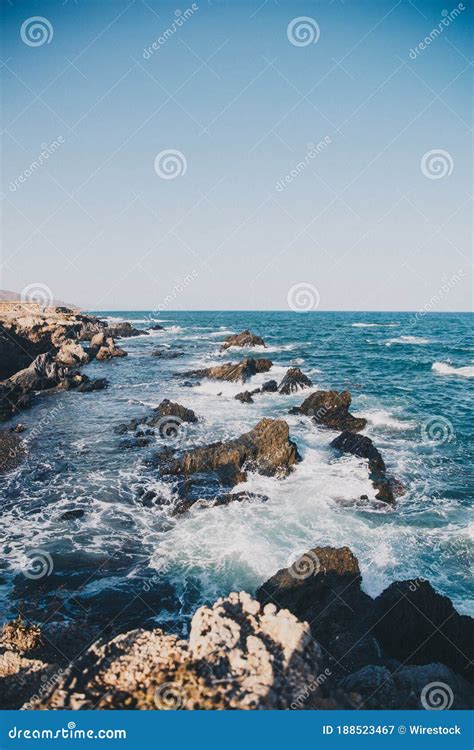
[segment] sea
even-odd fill
[[[195,609],[233,591],[253,591],[269,577],[317,545],[349,546],[359,560],[365,592],[375,597],[394,580],[427,578],[439,593],[449,596],[460,613],[474,614],[472,586],[472,419],[469,408],[474,366],[472,315],[361,312],[163,312],[97,311],[107,321],[130,321],[144,335],[118,341],[129,356],[87,365],[82,370],[92,378],[107,377],[108,389],[87,394],[63,391],[38,394],[32,408],[19,415],[28,449],[27,461],[2,480],[0,496],[3,558],[0,564],[1,617],[6,621],[20,614],[37,622],[77,621],[119,631],[140,627],[158,627],[185,636]],[[114,432],[117,424],[145,416],[166,397],[194,410],[199,419],[171,438],[177,451],[239,436],[265,417],[285,419],[303,460],[286,480],[249,473],[247,482],[233,489],[266,496],[267,500],[251,499],[219,507],[198,507],[179,517],[171,514],[177,498],[172,484],[162,481],[153,458],[169,438],[155,435],[146,447],[127,445],[131,437]],[[369,420],[365,433],[382,453],[389,473],[406,488],[393,507],[377,502],[365,460],[349,455],[341,456],[329,445],[338,433],[317,426],[307,417],[289,414],[290,407],[301,404],[311,389],[284,396],[274,392],[257,395],[253,404],[243,404],[233,398],[239,391],[255,388],[270,378],[280,381],[289,367],[299,367],[312,381],[314,389],[350,390],[353,414]],[[182,372],[238,360],[250,355],[272,359],[271,371],[254,377],[245,385],[205,379],[190,388]],[[247,329],[265,338],[266,348],[219,350],[226,336]],[[185,352],[179,359],[152,357],[153,350],[169,348]],[[161,500],[143,502],[146,491],[153,490]],[[164,330],[146,331],[158,323]]]

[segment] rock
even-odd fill
[[[229,363],[209,368],[184,373],[184,377],[205,377],[233,382],[241,381],[244,382],[257,373],[266,372],[272,367],[272,362],[267,359],[261,359],[247,358],[238,363]]]
[[[101,347],[106,345],[107,335],[104,329],[98,333],[94,334],[90,340],[91,349],[100,349]]]
[[[16,433],[4,430],[0,430],[0,475],[12,470],[18,466],[25,457],[26,453],[23,443]]]
[[[112,338],[107,337],[104,342],[95,353],[95,358],[100,361],[104,361],[112,358],[119,357],[123,357],[127,356],[127,352],[117,346]]]
[[[279,394],[287,395],[302,389],[312,386],[312,382],[298,367],[293,367],[288,370],[278,387]]]
[[[182,387],[190,388],[192,387],[196,387],[202,384],[198,381],[192,381],[186,380],[188,381],[184,381],[179,385]]]
[[[233,440],[214,443],[204,447],[198,447],[178,457],[165,453],[159,457],[161,474],[185,477],[195,474],[211,473],[223,485],[233,486],[247,479],[246,470],[255,471],[270,476],[284,477],[288,475],[295,464],[301,460],[296,445],[289,437],[289,428],[285,421],[264,418],[250,431]]]
[[[68,366],[77,366],[89,362],[89,356],[83,348],[78,342],[66,340],[61,346],[56,355],[56,361],[60,364]]]
[[[161,331],[159,330],[164,330],[166,329],[162,326],[158,324],[155,324],[151,326],[150,325],[149,330],[150,330]]]
[[[194,411],[183,406],[168,399],[164,399],[157,407],[153,409],[153,414],[144,418],[142,422],[152,427],[158,426],[160,436],[165,438],[176,435],[176,431],[180,429],[182,423],[196,423],[198,419]]]
[[[325,661],[319,645],[311,638],[308,625],[300,622],[289,612],[271,607],[262,607],[245,592],[231,594],[208,607],[199,608],[192,619],[189,641],[182,641],[157,629],[150,632],[137,630],[118,636],[104,645],[96,643],[75,664],[70,666],[48,695],[40,698],[33,707],[53,709],[184,709],[287,709],[293,706],[298,708],[302,690],[311,685],[313,707],[347,707],[348,703],[332,686],[330,676],[316,683],[315,675],[324,675]]]
[[[374,632],[382,646],[392,656],[404,662],[415,664],[428,664],[432,662],[441,662],[456,671],[463,677],[472,680],[474,676],[474,619],[458,613],[454,608],[450,599],[437,593],[427,581],[417,579],[394,582],[375,599],[373,614]]]
[[[386,468],[385,463],[380,453],[370,438],[349,431],[345,431],[332,441],[331,446],[342,452],[351,454],[368,460],[369,472],[369,477],[377,490],[376,498],[390,504],[394,504],[395,500],[391,485],[386,475]]]
[[[278,386],[276,381],[274,380],[271,380],[264,382],[260,389],[262,393],[269,392],[277,392],[278,390]]]
[[[365,618],[372,605],[372,599],[361,590],[361,579],[358,561],[348,548],[316,547],[300,557],[288,568],[281,569],[258,589],[255,597],[263,604],[271,602],[292,612],[298,619],[308,621],[313,635],[334,659],[331,669],[337,674],[345,674],[381,657],[381,650],[365,623]]]
[[[335,391],[316,391],[306,398],[300,407],[294,407],[289,412],[293,414],[303,414],[311,417],[316,424],[325,426],[335,430],[357,432],[365,428],[367,420],[363,418],[356,418],[350,414],[348,410],[352,400],[351,395],[348,391],[339,392]]]
[[[254,401],[252,397],[252,392],[248,391],[244,391],[237,394],[234,398],[242,403],[254,403]]]
[[[107,337],[118,338],[126,338],[144,335],[148,335],[148,331],[142,330],[135,328],[128,322],[122,322],[108,322],[106,329]]]
[[[129,426],[125,423],[121,423],[113,428],[115,434],[121,435],[127,433]]]
[[[64,521],[75,520],[84,516],[85,515],[85,511],[81,509],[75,509],[77,510],[72,510],[64,512],[58,519]]]
[[[175,359],[183,356],[186,354],[182,351],[174,350],[156,350],[152,352],[152,356],[161,358],[162,359]]]
[[[26,429],[26,428],[23,424],[19,423],[18,424],[11,428],[11,432],[18,433],[16,434],[23,433]]]
[[[443,664],[435,663],[422,666],[403,666],[396,662],[393,670],[381,665],[369,665],[356,672],[342,678],[338,684],[345,691],[359,694],[362,699],[361,708],[369,710],[380,709],[388,710],[417,709],[433,710],[454,709],[468,709],[474,707],[474,689],[470,684]]]
[[[221,350],[225,350],[231,347],[249,348],[257,346],[267,346],[261,337],[251,333],[249,330],[245,330],[240,333],[231,335],[226,338],[221,346]]]

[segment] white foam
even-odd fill
[[[352,323],[352,327],[361,327],[359,328],[368,327],[397,327],[401,324],[399,323],[384,323],[386,324],[380,323]]]
[[[404,430],[416,428],[416,423],[406,420],[406,421],[398,419],[389,412],[383,409],[373,409],[368,411],[362,411],[356,415],[365,417],[369,422],[371,424],[377,427],[387,427],[393,430]]]
[[[470,365],[457,368],[447,363],[441,362],[434,362],[431,369],[435,372],[440,375],[449,376],[458,376],[468,378],[474,377],[474,365]]]
[[[386,342],[386,346],[389,346],[393,344],[402,344],[421,345],[430,344],[430,339],[408,335],[404,335],[397,338],[391,338]]]

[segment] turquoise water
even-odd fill
[[[92,363],[83,370],[92,377],[108,377],[111,387],[95,394],[54,393],[39,395],[33,408],[21,415],[30,451],[28,461],[5,481],[2,490],[3,520],[7,525],[0,582],[7,618],[20,610],[39,620],[76,618],[121,628],[153,622],[174,630],[182,631],[196,606],[233,590],[253,590],[266,578],[316,544],[349,545],[360,560],[365,589],[374,596],[394,579],[427,577],[438,591],[449,596],[461,612],[473,613],[470,523],[472,463],[469,435],[469,394],[474,368],[472,316],[464,314],[414,316],[409,313],[164,312],[160,313],[102,312],[101,316],[128,320],[143,330],[159,321],[167,330],[119,342],[130,355],[125,359]],[[194,510],[186,516],[171,518],[169,505],[145,506],[138,493],[152,488],[173,501],[172,487],[163,484],[150,459],[163,442],[157,437],[149,447],[127,449],[112,427],[147,412],[165,397],[192,408],[201,419],[180,436],[180,449],[239,435],[265,416],[286,418],[304,460],[286,481],[251,474],[247,483],[237,487],[269,496],[267,502],[234,503],[225,507]],[[183,387],[177,372],[240,359],[245,351],[218,352],[225,335],[247,328],[264,337],[269,347],[256,354],[273,359],[271,372],[255,378],[255,386],[271,377],[280,380],[288,366],[298,365],[318,389],[349,389],[353,396],[352,412],[368,419],[367,433],[383,454],[389,472],[404,484],[406,491],[394,508],[384,508],[376,501],[364,462],[352,456],[339,457],[329,446],[336,433],[315,427],[307,418],[287,414],[291,406],[300,404],[309,391],[287,396],[265,393],[248,406],[233,399],[242,386],[204,380],[195,388]],[[45,561],[48,575],[35,578],[24,574],[39,549]],[[151,356],[152,350],[169,346],[186,352],[183,358],[165,361]],[[68,511],[83,510],[81,518],[65,520],[60,517]]]

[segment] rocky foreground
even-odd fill
[[[438,595],[426,580],[396,581],[374,600],[363,592],[358,562],[348,548],[317,547],[296,560],[291,567],[279,571],[259,588],[254,598],[246,592],[232,593],[209,606],[200,607],[193,616],[187,641],[161,631],[139,629],[117,635],[108,641],[76,625],[50,624],[44,628],[17,620],[3,627],[0,658],[0,690],[5,708],[54,709],[358,709],[470,708],[474,706],[473,669],[474,619],[457,614],[448,598]]]

